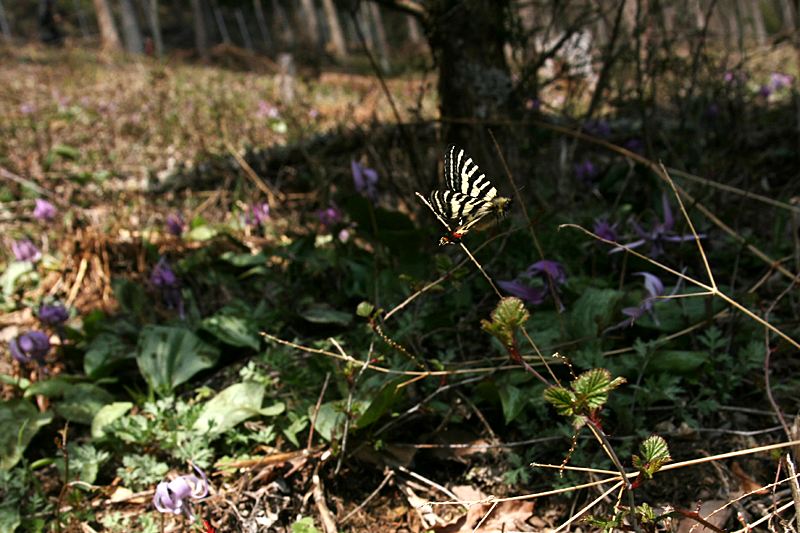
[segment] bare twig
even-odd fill
[[[394,475],[396,471],[387,469],[386,475],[378,487],[355,509],[346,515],[343,519],[339,521],[340,526],[345,523],[353,516],[362,509],[373,499],[378,495],[381,490],[389,481]]]
[[[328,372],[321,391],[316,404],[312,420],[308,438],[307,443],[307,450],[309,454],[311,452],[313,436],[318,414],[321,406],[322,400],[326,391],[329,381],[331,374],[332,373]]]

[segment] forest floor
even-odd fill
[[[101,310],[113,315],[119,304],[111,282],[119,276],[144,285],[148,248],[182,257],[206,246],[204,239],[182,241],[164,233],[168,215],[180,210],[187,221],[202,220],[202,226],[236,227],[237,238],[255,253],[260,247],[288,245],[320,227],[313,214],[326,207],[324,188],[338,189],[353,178],[349,158],[341,152],[309,155],[302,165],[280,167],[267,189],[249,188],[248,172],[233,155],[287,145],[300,146],[323,134],[346,138],[353,130],[366,140],[388,123],[428,124],[437,118],[435,75],[415,72],[386,79],[399,118],[376,77],[338,72],[301,72],[295,79],[282,78],[271,63],[223,48],[216,49],[213,66],[113,58],[82,49],[47,50],[34,47],[0,50],[0,166],[5,171],[0,189],[0,231],[7,251],[13,239],[35,234],[47,263],[36,286],[26,287],[25,298],[34,301],[56,294],[82,318]],[[354,456],[334,475],[330,445],[304,446],[290,447],[282,437],[259,459],[219,457],[209,474],[214,490],[198,511],[221,531],[291,530],[295,533],[329,530],[325,520],[335,516],[339,530],[468,532],[553,530],[603,493],[590,487],[559,495],[467,506],[425,506],[427,501],[472,501],[550,491],[554,486],[530,480],[524,493],[506,479],[511,449],[537,444],[501,444],[478,412],[470,432],[439,431],[428,423],[403,427],[410,434],[436,434],[430,444],[382,443],[382,447],[347,443]],[[772,458],[767,451],[728,468],[712,463],[665,472],[648,494],[648,501],[680,502],[690,514],[703,499],[703,514],[770,482]],[[61,505],[68,531],[88,532],[103,526],[109,531],[201,530],[199,525],[158,514],[152,508],[153,487],[134,492],[116,478],[73,508]],[[719,414],[733,430],[696,431],[685,427],[663,426],[677,438],[669,444],[673,459],[692,459],[773,442],[780,434],[758,432],[765,417],[773,420],[765,400],[750,409],[735,406]],[[206,186],[152,193],[151,188],[202,166],[226,168]],[[0,340],[3,344],[39,323],[29,306],[0,314]],[[43,231],[32,215],[36,197],[46,198],[67,215],[58,230]],[[262,233],[241,223],[251,204],[268,200],[274,225]],[[48,497],[62,504],[56,467],[36,471]],[[196,387],[231,382],[231,375],[246,367],[246,361],[237,360]],[[6,357],[0,359],[0,374],[33,379],[37,376]],[[429,138],[422,151],[435,162],[442,143]],[[235,247],[227,242],[214,242],[211,253],[224,254]],[[714,520],[724,525],[735,506],[730,506]],[[70,363],[54,361],[50,372],[64,372]],[[3,385],[3,399],[17,396],[14,387]],[[598,471],[588,474],[587,482],[613,473]],[[618,494],[611,492],[602,497],[611,505]],[[476,410],[466,398],[458,409]],[[290,188],[276,194],[283,180]],[[696,522],[686,520],[680,531]],[[37,407],[47,410],[46,398]],[[367,140],[364,151],[374,149]]]

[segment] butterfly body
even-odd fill
[[[496,189],[462,148],[454,144],[450,144],[445,152],[444,171],[449,190],[435,191],[431,194],[430,203],[436,213],[446,221],[455,227],[450,233],[440,239],[440,245],[457,243],[469,230],[480,231],[501,221],[506,217],[513,202],[511,198],[499,196]]]

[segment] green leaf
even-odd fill
[[[117,299],[119,307],[121,313],[142,320],[150,314],[152,308],[150,303],[150,299],[143,287],[129,280],[115,276],[111,283],[115,298]]]
[[[261,342],[261,337],[258,333],[257,328],[253,323],[243,318],[227,314],[217,314],[203,320],[200,327],[213,335],[223,342],[230,345],[240,347],[250,347],[256,351],[260,348]]]
[[[12,533],[16,531],[21,522],[20,513],[21,506],[15,501],[9,501],[0,505],[0,531]]]
[[[84,372],[92,379],[96,379],[106,374],[122,361],[134,359],[136,354],[132,347],[124,342],[117,333],[103,332],[89,342],[84,357]]]
[[[205,225],[195,227],[186,233],[184,237],[187,241],[201,241],[199,242],[210,240],[216,236],[216,232],[212,227]]]
[[[644,460],[650,463],[658,462],[659,467],[668,461],[672,460],[669,454],[669,448],[664,438],[657,435],[651,435],[639,446],[639,450],[644,457]]]
[[[663,372],[684,374],[688,374],[694,372],[704,364],[709,359],[710,355],[708,351],[668,350],[658,350],[651,359],[648,365],[648,371],[658,373]]]
[[[356,314],[361,317],[369,317],[373,312],[375,308],[374,305],[368,302],[364,301],[358,305]]]
[[[23,398],[28,398],[39,395],[50,398],[59,397],[63,395],[73,385],[62,379],[55,378],[43,381],[35,382],[29,387],[25,391]]]
[[[366,408],[358,419],[355,427],[362,428],[367,427],[382,417],[399,401],[400,397],[397,390],[400,385],[408,381],[407,377],[401,377],[388,382],[375,394],[371,395],[371,401],[369,401]]]
[[[352,319],[352,314],[336,310],[329,305],[324,303],[314,304],[304,311],[300,313],[300,316],[311,323],[322,324],[334,324],[344,326],[348,325]]]
[[[88,383],[77,383],[66,390],[64,396],[64,400],[54,404],[54,409],[66,419],[73,422],[89,425],[92,424],[95,415],[100,411],[102,407],[113,402],[113,395],[104,389],[94,384]]]
[[[30,402],[20,399],[14,399],[0,402],[0,451],[0,470],[9,470],[19,461],[28,444],[41,427],[50,423],[53,417],[53,413],[42,413]]]
[[[249,253],[242,253],[226,252],[219,257],[221,259],[230,263],[235,266],[240,268],[256,266],[265,264],[269,261],[269,257],[262,253],[253,254]]]
[[[77,160],[80,154],[78,149],[68,145],[62,144],[57,144],[51,149],[55,154],[63,158],[73,160]]]
[[[590,288],[585,289],[578,300],[572,305],[567,317],[567,323],[570,335],[574,338],[584,338],[598,336],[599,330],[610,325],[606,321],[614,315],[614,311],[624,294],[618,290]]]
[[[572,416],[574,412],[574,406],[577,401],[576,395],[571,391],[562,387],[551,387],[545,390],[544,395],[545,399],[551,403],[559,414],[563,416]]]
[[[242,421],[257,415],[266,416],[275,416],[284,411],[285,407],[283,403],[278,402],[267,408],[261,408],[266,389],[263,383],[249,381],[232,385],[221,392],[203,406],[203,410],[193,426],[195,430],[213,435],[217,435],[230,430]]]
[[[0,278],[0,285],[2,288],[3,295],[6,299],[10,299],[14,294],[17,281],[24,275],[34,271],[34,267],[33,263],[26,261],[14,261],[9,264]]]
[[[491,315],[491,322],[483,319],[481,322],[482,329],[488,332],[496,338],[505,346],[512,346],[515,332],[530,316],[523,303],[519,298],[513,297],[506,297],[501,300]]]
[[[92,439],[100,439],[106,436],[104,427],[121,417],[133,408],[134,404],[131,402],[115,402],[103,406],[95,415],[92,421],[91,428]]]
[[[341,438],[346,418],[342,408],[339,407],[344,403],[341,401],[335,401],[322,404],[317,414],[316,423],[314,427],[315,431],[325,440],[330,441],[335,437]],[[357,406],[354,406],[354,410],[357,410]],[[312,405],[310,409],[314,409]]]
[[[177,386],[187,381],[200,371],[215,365],[219,357],[219,350],[203,341],[191,331],[178,327],[147,325],[142,328],[139,337],[137,360],[140,371],[151,388],[161,393],[169,393]]]
[[[498,393],[500,397],[503,409],[504,416],[506,425],[507,424],[511,423],[520,413],[527,403],[527,398],[524,397],[521,389],[512,385],[506,385],[498,388]]]

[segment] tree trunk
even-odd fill
[[[93,0],[98,19],[98,23],[100,30],[104,50],[120,50],[122,46],[117,29],[112,16],[108,0]]]
[[[384,73],[388,74],[390,70],[388,55],[388,44],[385,31],[383,24],[379,6],[374,2],[367,3],[369,9],[371,24],[375,38],[375,42],[377,46],[377,51],[379,56],[381,67]]]
[[[144,48],[135,10],[131,0],[119,0],[120,10],[125,41],[126,48],[129,53],[140,55],[144,53]]]
[[[778,0],[781,14],[781,29],[786,32],[793,32],[795,29],[795,12],[793,8],[791,0]]]
[[[407,16],[408,32],[408,37],[411,42],[416,45],[423,41],[418,21],[415,16],[409,15]]]
[[[149,14],[150,12],[149,22],[151,26],[151,33],[152,33],[156,57],[161,58],[163,55],[163,40],[161,31],[158,0],[150,0],[149,5]]]
[[[191,0],[194,28],[195,40],[195,44],[198,53],[204,61],[208,59],[209,53],[209,47],[208,34],[206,30],[206,25],[203,14],[201,0]]]
[[[275,0],[273,4],[276,18],[279,23],[283,40],[288,47],[294,49],[296,42],[295,37],[289,19],[289,17],[280,1],[281,0]]]
[[[273,48],[273,44],[266,22],[262,5],[260,0],[253,0],[254,8],[261,35],[267,49],[270,50]]]
[[[343,59],[347,57],[348,53],[346,43],[338,16],[337,10],[333,0],[322,0],[331,34],[331,40],[333,47],[333,55],[338,59]]]
[[[505,18],[510,6],[510,0],[449,0],[438,3],[436,11],[432,11],[425,20],[431,49],[439,64],[438,92],[440,99],[440,111],[443,122],[443,140],[461,145],[484,164],[498,160],[492,142],[486,133],[486,127],[450,121],[464,121],[490,119],[507,120],[515,106],[512,101],[512,88],[510,72],[504,53],[506,30]],[[498,141],[502,147],[508,144],[498,134]]]
[[[321,48],[321,42],[319,24],[316,11],[313,0],[301,0],[302,12],[305,23],[305,27],[308,40],[313,49],[317,50]]]

